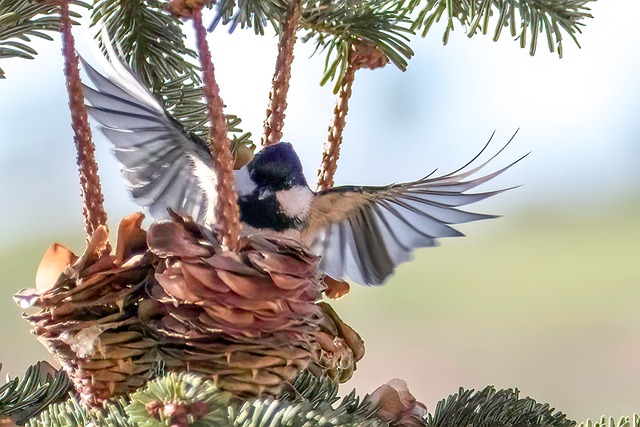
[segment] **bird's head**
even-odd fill
[[[296,186],[307,186],[306,180],[303,174],[301,162],[290,143],[282,142],[280,143],[271,145],[264,148],[259,152],[255,156],[247,166],[252,181],[259,187],[268,189],[274,191],[288,190]]]

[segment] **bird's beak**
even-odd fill
[[[273,191],[267,188],[264,188],[259,191],[258,199],[261,200],[263,200],[267,198],[273,194]]]

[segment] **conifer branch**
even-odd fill
[[[75,44],[71,28],[72,24],[69,13],[69,5],[68,0],[60,0],[61,27],[65,65],[64,69],[71,113],[71,123],[74,133],[74,138],[77,154],[77,163],[79,171],[79,177],[83,200],[83,211],[85,219],[85,229],[87,237],[90,237],[99,226],[106,225],[107,217],[104,208],[104,198],[102,193],[97,163],[95,157],[95,149],[88,120],[88,114],[84,102],[84,94],[79,72],[78,58],[75,52]]]
[[[23,377],[10,379],[4,385],[0,386],[0,418],[10,418],[16,423],[22,425],[29,419],[35,416],[48,406],[66,396],[73,388],[67,375],[61,370],[56,371],[47,362],[40,362],[29,367]]]
[[[122,59],[141,77],[148,87],[163,104],[168,113],[174,117],[190,132],[206,140],[209,133],[207,112],[199,66],[193,62],[197,57],[196,52],[186,46],[182,20],[164,10],[166,3],[158,0],[152,0],[140,2],[122,2],[118,0],[99,0],[95,4],[92,14],[92,26],[104,25],[110,40],[117,44],[124,57]],[[254,149],[250,133],[244,133],[240,127],[241,120],[237,116],[227,115],[226,119],[233,150],[238,150],[241,145]],[[104,50],[104,42],[98,33],[99,41]]]
[[[471,37],[479,33],[486,34],[493,28],[493,40],[498,40],[504,28],[508,27],[511,36],[519,39],[521,48],[526,47],[528,42],[530,55],[535,55],[539,34],[545,33],[549,50],[553,52],[557,50],[559,57],[563,57],[563,32],[569,35],[580,48],[577,37],[584,25],[583,20],[592,17],[587,6],[592,0],[483,0],[479,1],[469,0],[405,0],[401,7],[409,14],[418,9],[411,28],[420,32],[423,37],[427,35],[434,23],[445,17],[447,23],[442,42],[447,43],[451,32],[454,28],[454,21],[458,21],[465,29],[467,35]]]
[[[281,24],[280,39],[274,75],[272,81],[272,89],[269,96],[270,104],[267,110],[267,115],[264,125],[264,134],[262,140],[262,145],[266,146],[278,143],[282,137],[282,129],[284,125],[285,113],[287,105],[287,98],[290,82],[292,61],[294,57],[293,53],[300,16],[300,0],[289,0],[286,13]]]
[[[599,420],[595,421],[588,420],[584,422],[580,423],[578,427],[640,427],[640,414],[634,414],[630,417],[626,416],[621,417],[617,420],[611,417],[602,416]]]
[[[38,2],[31,0],[0,0],[0,58],[16,58],[33,59],[37,52],[29,44],[35,36],[52,42],[53,38],[46,32],[53,32],[58,33],[60,29],[60,22],[57,4],[53,2]],[[76,0],[71,0],[69,4],[89,8],[90,4]],[[75,12],[69,12],[72,19],[81,16]],[[0,79],[5,78],[4,71],[0,67]]]
[[[364,44],[377,47],[388,59],[402,71],[406,69],[408,61],[414,54],[408,43],[411,34],[410,21],[398,7],[396,1],[382,0],[361,0],[340,2],[320,1],[306,1],[302,10],[301,27],[309,32],[301,39],[305,42],[312,41],[316,44],[315,52],[326,52],[325,69],[321,82],[322,86],[330,80],[335,80],[334,92],[336,93],[346,72],[351,45]]]
[[[300,4],[300,17],[299,26],[307,32],[302,38],[303,42],[313,41],[316,45],[315,53],[322,52],[326,53],[325,70],[321,83],[336,79],[336,93],[346,69],[350,46],[356,42],[371,44],[381,49],[396,66],[402,70],[406,69],[408,59],[414,55],[408,44],[408,35],[413,34],[409,27],[411,23],[402,10],[398,8],[398,0],[356,0],[342,1],[320,0],[302,0]],[[266,25],[270,24],[277,30],[286,12],[286,3],[282,0],[247,0],[240,2],[233,0],[221,0],[216,2],[218,14],[210,28],[211,31],[218,23],[229,24],[232,32],[236,27],[253,28],[256,34],[264,34]]]
[[[279,427],[357,427],[398,427],[403,424],[390,423],[378,417],[378,409],[367,396],[363,400],[353,391],[337,402],[337,386],[325,377],[316,377],[307,372],[302,373],[292,382],[290,390],[282,393],[276,398],[259,398],[246,401],[229,400],[229,394],[218,390],[212,380],[193,374],[177,374],[169,372],[129,396],[123,396],[108,401],[104,409],[89,409],[81,404],[73,397],[64,402],[50,406],[38,416],[29,421],[29,427],[79,427],[91,424],[96,427],[159,427],[165,425],[189,425],[211,426],[226,425],[240,427],[260,425]],[[517,390],[497,390],[490,386],[480,391],[462,389],[438,403],[433,413],[428,415],[424,422],[424,427],[505,427],[516,426],[539,427],[572,427],[576,424],[546,404],[541,404],[530,398],[521,398]],[[612,419],[603,418],[597,423],[587,421],[578,427],[640,427],[639,416],[621,418],[617,423]],[[182,423],[184,417],[191,422]]]
[[[430,427],[487,426],[499,427],[504,426],[554,427],[575,427],[575,422],[567,419],[565,414],[556,411],[547,404],[541,404],[528,397],[520,398],[518,389],[495,390],[491,385],[480,391],[468,390],[461,388],[458,392],[438,402],[434,413],[427,416],[425,426]]]

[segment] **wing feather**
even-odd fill
[[[338,279],[349,278],[357,283],[368,285],[381,285],[392,274],[396,266],[410,259],[412,251],[417,248],[437,245],[440,238],[464,236],[451,225],[493,218],[497,216],[465,211],[458,207],[480,201],[510,189],[473,193],[466,192],[498,176],[520,161],[524,156],[505,167],[477,178],[468,179],[485,168],[512,141],[513,136],[508,143],[486,161],[477,166],[472,166],[487,147],[489,143],[467,164],[451,173],[434,177],[433,173],[422,179],[404,184],[396,184],[384,187],[338,187],[319,193],[312,203],[309,217],[310,224],[305,238],[321,256],[320,268],[330,276]]]
[[[122,175],[136,203],[148,209],[156,219],[167,218],[167,207],[190,216],[199,221],[211,220],[208,216],[216,196],[215,191],[213,165],[210,153],[205,143],[187,132],[179,123],[165,112],[161,104],[126,65],[120,62],[111,48],[110,60],[103,61],[105,76],[83,61],[83,68],[95,88],[85,87],[85,96],[89,113],[101,126],[103,132],[113,145],[115,156],[122,165]]]

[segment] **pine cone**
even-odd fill
[[[333,309],[330,305],[321,301],[317,305],[322,309],[323,318],[316,338],[320,346],[314,356],[314,362],[309,369],[317,376],[328,375],[335,383],[343,383],[350,379],[356,369],[356,364],[364,355],[364,342],[357,332],[344,322]]]
[[[145,233],[140,227],[143,214],[134,214],[123,219],[119,228],[115,255],[109,255],[108,232],[105,226],[98,227],[90,239],[83,255],[79,258],[62,245],[55,244],[47,251],[40,264],[36,278],[37,289],[25,289],[13,297],[22,308],[38,308],[37,312],[23,316],[31,323],[33,331],[66,371],[83,400],[92,405],[98,405],[114,394],[128,393],[144,385],[152,373],[155,360],[155,342],[143,336],[143,330],[137,317],[137,307],[149,282],[153,280],[153,255],[147,252]]]
[[[322,314],[316,303],[323,290],[317,269],[318,259],[299,243],[290,239],[257,235],[241,238],[238,252],[222,251],[216,234],[187,218],[173,214],[173,220],[154,224],[149,229],[148,246],[162,261],[156,273],[157,284],[151,288],[151,295],[161,306],[149,324],[158,336],[159,349],[169,369],[201,373],[211,376],[220,388],[241,397],[247,397],[265,394],[275,395],[302,370],[306,368],[317,347],[315,337]]]

